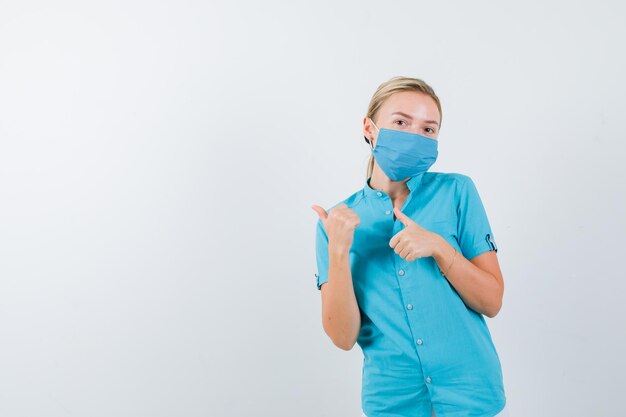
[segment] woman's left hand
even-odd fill
[[[424,228],[400,211],[397,207],[394,207],[394,215],[404,224],[405,228],[393,236],[389,243],[391,248],[394,248],[395,253],[407,261],[411,262],[418,258],[433,256],[439,243],[440,236]]]

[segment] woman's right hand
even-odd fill
[[[352,245],[354,236],[354,232],[360,223],[360,219],[358,215],[343,202],[334,207],[327,213],[324,208],[318,205],[311,206],[318,214],[322,222],[329,241],[329,246],[337,250],[344,250],[349,251]]]

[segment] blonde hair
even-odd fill
[[[403,91],[414,91],[426,94],[434,100],[438,108],[440,116],[439,127],[441,129],[442,111],[440,101],[432,88],[427,83],[420,79],[400,76],[396,76],[381,84],[374,93],[370,101],[366,116],[373,120],[385,100],[395,93]],[[374,157],[370,154],[366,175],[367,180],[372,174],[374,163]],[[365,136],[365,141],[369,144],[369,139]]]

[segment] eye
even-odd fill
[[[406,126],[406,121],[399,119],[397,120],[395,120],[394,123],[401,126]],[[404,125],[401,124],[404,123]]]
[[[434,129],[433,129],[429,127],[429,128],[424,129],[426,130],[430,129],[431,132],[428,132],[434,134],[435,133]]]

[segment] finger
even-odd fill
[[[399,254],[400,257],[405,259],[408,260],[408,256],[410,255],[410,248],[407,247],[402,249]]]
[[[394,252],[399,255],[400,255],[403,250],[407,247],[407,243],[406,240],[401,239],[395,246],[394,248]]]
[[[327,219],[328,215],[324,208],[318,205],[314,205],[313,204],[312,209],[317,212],[318,215],[322,221],[325,221]]]
[[[398,244],[402,237],[402,233],[405,231],[401,231],[397,233],[390,239],[389,243],[390,247],[395,248],[397,244]]]
[[[409,225],[414,223],[413,220],[400,211],[400,209],[396,207],[394,207],[394,213],[397,218],[406,226],[410,226]]]

